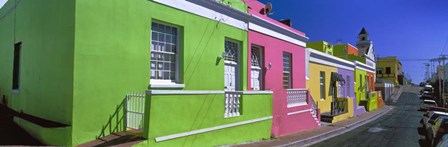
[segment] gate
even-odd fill
[[[144,113],[145,103],[145,94],[143,93],[131,93],[126,96],[126,102],[125,106],[126,114],[126,129],[143,130]]]

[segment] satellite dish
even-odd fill
[[[268,3],[266,3],[264,10],[265,8],[265,14],[268,15],[269,15],[272,10],[272,5],[269,1]]]

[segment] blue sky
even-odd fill
[[[287,0],[277,1],[259,0],[264,3],[269,2],[273,4],[273,13],[269,16],[276,19],[282,19],[291,18],[293,21],[293,27],[301,31],[305,32],[311,41],[316,41],[323,40],[335,43],[339,40],[348,43],[355,44],[357,40],[357,36],[362,27],[366,27],[374,44],[376,54],[381,57],[390,56],[398,56],[402,61],[404,73],[409,73],[414,82],[418,83],[423,80],[425,73],[424,63],[430,61],[417,61],[413,59],[428,59],[438,57],[441,53],[448,38],[448,0],[339,0],[335,1],[325,0]],[[444,53],[448,55],[448,46]]]

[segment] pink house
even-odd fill
[[[282,136],[308,129],[318,127],[320,124],[319,111],[315,105],[306,87],[306,54],[305,49],[307,38],[303,32],[293,29],[287,21],[283,23],[270,18],[265,14],[270,12],[265,5],[257,1],[249,0],[242,0],[248,4],[250,17],[249,22],[249,37],[248,41],[249,49],[248,58],[251,64],[248,68],[248,87],[252,90],[270,90],[274,92],[273,99],[273,122],[271,130],[271,135],[275,137]]]

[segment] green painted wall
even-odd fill
[[[225,4],[241,11],[246,12],[247,12],[248,7],[246,3],[241,0],[218,0]]]
[[[144,92],[149,86],[149,56],[151,21],[156,20],[180,26],[182,34],[181,39],[180,80],[185,86],[184,90],[223,90],[224,80],[224,68],[223,61],[218,59],[224,50],[224,39],[229,38],[241,42],[241,69],[247,69],[247,32],[227,25],[145,0],[128,1],[114,0],[108,2],[87,0],[69,1],[48,0],[34,1],[23,0],[13,13],[5,14],[13,5],[14,1],[10,1],[0,10],[0,14],[6,16],[0,20],[0,70],[0,92],[7,97],[11,108],[43,118],[71,125],[71,133],[61,145],[77,145],[94,139],[102,133],[106,135],[113,131],[118,131],[123,128],[123,98],[132,91]],[[22,41],[22,51],[20,93],[13,94],[11,89],[12,83],[12,60],[14,43]],[[242,91],[247,89],[247,70],[240,70]],[[232,3],[231,6],[242,11],[248,11],[244,3]],[[270,121],[265,121],[262,126],[270,126]],[[265,108],[270,112],[271,101]],[[240,117],[243,121],[251,117]],[[254,114],[264,114],[265,110]],[[102,127],[111,126],[111,130]]]
[[[348,59],[348,48],[347,46],[349,45],[345,44],[340,44],[338,45],[334,45],[333,48],[333,54],[334,56],[346,59]]]
[[[76,18],[74,80],[73,138],[74,145],[95,139],[100,133],[103,125],[108,125],[110,117],[122,119],[122,105],[120,105],[126,94],[135,91],[144,92],[149,86],[150,39],[151,21],[156,20],[179,26],[181,30],[181,49],[180,80],[185,86],[184,90],[223,90],[224,80],[224,66],[222,60],[217,60],[224,50],[224,39],[229,38],[240,41],[242,46],[241,55],[241,69],[247,69],[247,32],[230,26],[155,3],[151,1],[141,0],[130,1],[112,0],[106,3],[102,1],[78,0],[76,4]],[[243,90],[247,89],[247,70],[241,70],[241,86]],[[122,121],[112,122],[112,128],[120,128]],[[106,129],[105,134],[111,132]],[[203,103],[195,103],[200,106]],[[117,111],[119,115],[114,115]]]
[[[247,141],[259,140],[263,138],[268,139],[270,136],[271,120],[267,120],[251,124],[244,125],[222,130],[209,132],[160,142],[156,143],[154,138],[175,134],[223,125],[233,123],[249,120],[272,116],[272,94],[256,95],[243,95],[241,99],[241,116],[224,118],[224,94],[208,95],[157,95],[147,96],[148,100],[146,105],[151,107],[145,112],[150,115],[145,121],[145,132],[150,133],[144,135],[148,137],[148,145],[169,146],[212,146],[237,143]]]
[[[366,100],[366,92],[365,88],[361,88],[359,87],[364,87],[365,85],[366,80],[365,79],[366,73],[367,75],[366,71],[358,69],[355,69],[354,75],[355,77],[355,85],[354,89],[355,95],[357,99],[356,105],[357,104],[359,107],[359,102],[362,100]],[[362,79],[361,81],[360,76],[360,74]]]
[[[23,0],[19,2],[17,8],[9,13],[6,13],[13,8],[15,1],[10,0],[6,4],[0,11],[0,16],[5,16],[0,19],[0,72],[0,94],[4,95],[8,98],[9,107],[17,111],[27,113],[38,117],[67,124],[72,124],[73,72],[74,24],[75,6],[74,1],[46,0],[32,1],[34,0]],[[17,94],[12,92],[12,77],[14,44],[18,42],[22,42],[21,58],[20,63],[20,90]],[[71,144],[70,136],[62,141],[66,145]]]
[[[375,92],[371,92],[369,93],[368,104],[366,110],[368,111],[372,111],[377,109],[378,107],[378,92],[374,91]]]
[[[71,127],[67,127],[49,128],[43,127],[41,126],[28,121],[17,117],[14,117],[14,122],[35,138],[39,140],[44,144],[49,145],[58,145],[67,144],[67,138],[70,138],[71,134]]]
[[[332,45],[329,43],[325,41],[320,41],[316,42],[307,42],[306,45],[307,48],[311,48],[322,52],[328,54],[333,55],[333,45]]]

